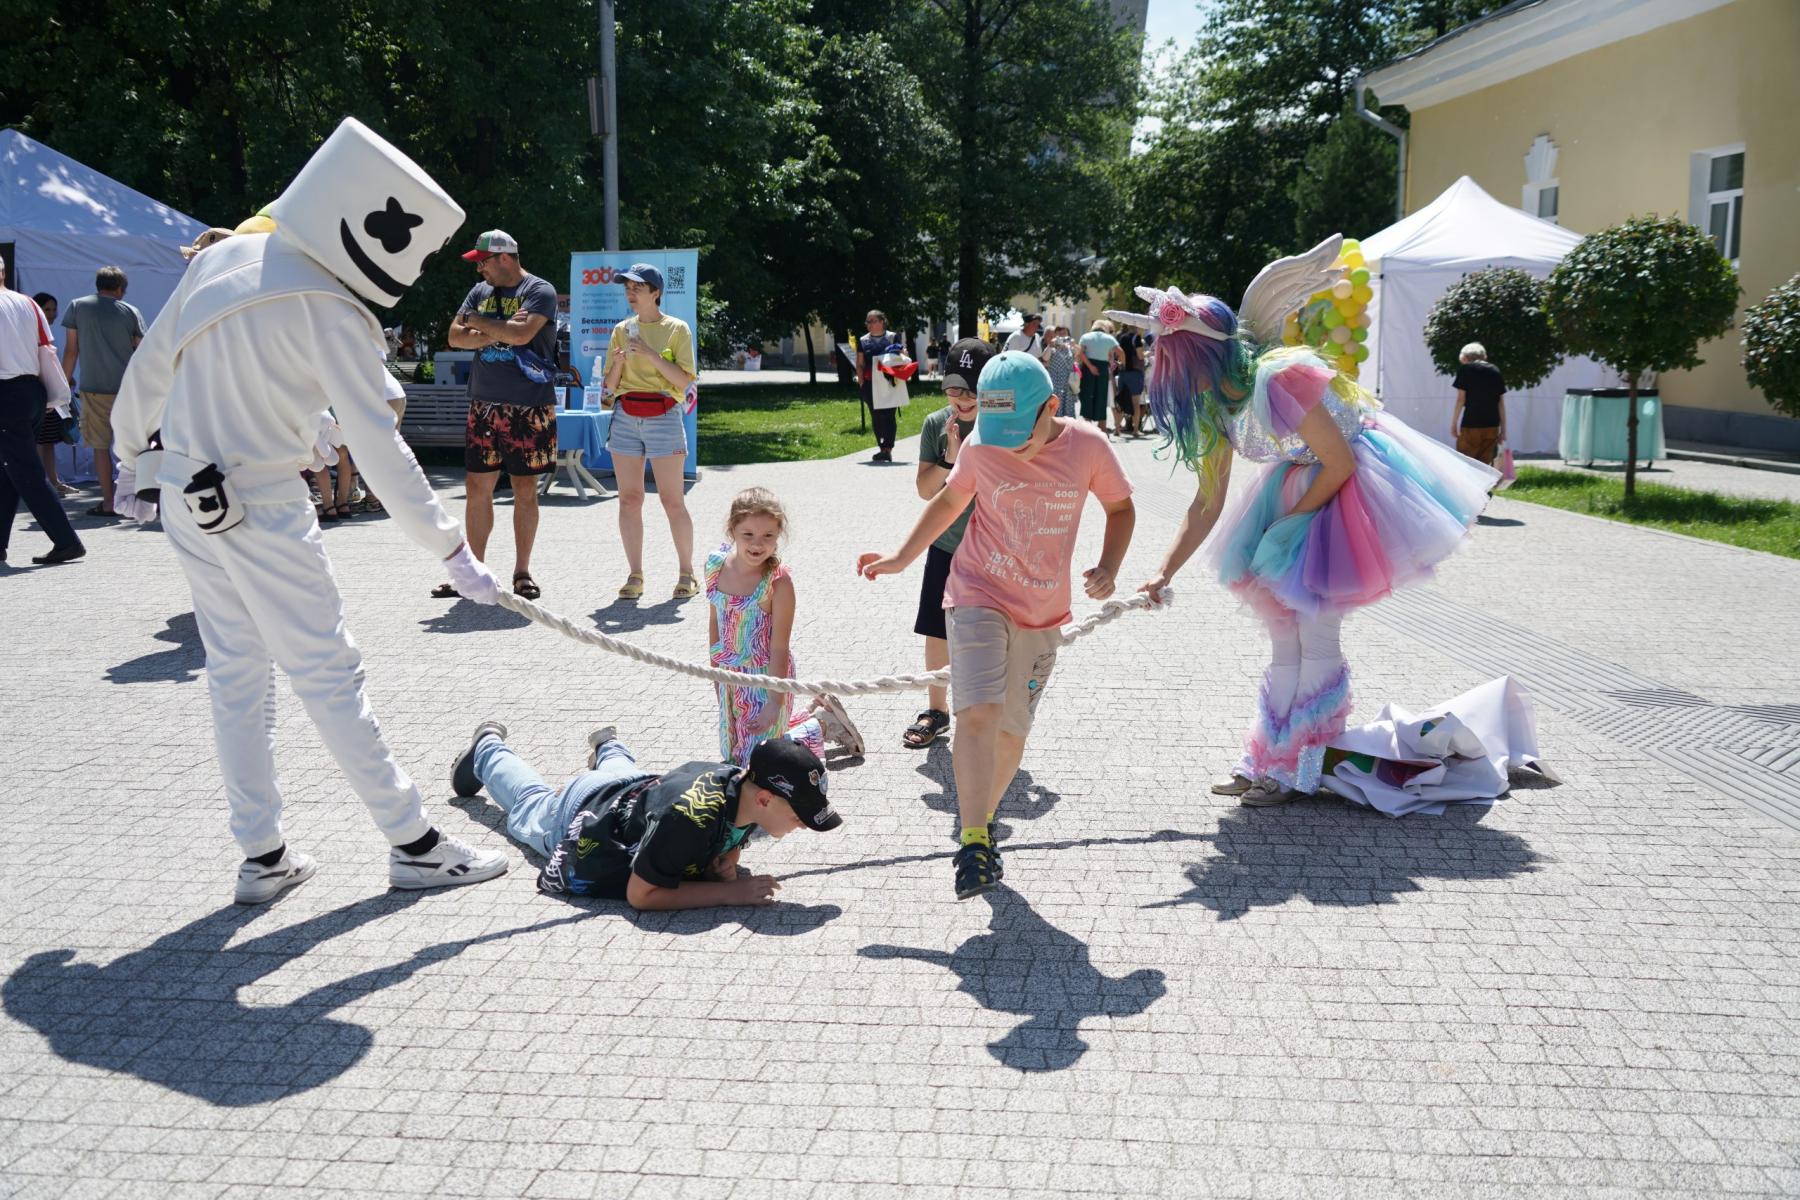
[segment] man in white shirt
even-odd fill
[[[52,550],[31,560],[39,566],[67,562],[85,555],[85,548],[73,529],[56,494],[51,489],[36,447],[36,436],[50,399],[39,371],[45,368],[42,346],[50,348],[48,369],[61,371],[54,361],[54,343],[39,304],[24,294],[0,287],[0,562],[4,562],[17,509],[22,500],[52,542]],[[4,260],[0,258],[0,273],[4,272]]]
[[[1020,329],[1009,337],[1003,348],[1006,351],[1021,351],[1043,360],[1047,352],[1041,333],[1043,320],[1041,314],[1034,313],[1025,316]]]

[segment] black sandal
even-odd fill
[[[512,580],[514,593],[524,599],[534,601],[542,596],[541,588],[537,585],[528,572],[519,572],[514,575]]]
[[[453,599],[458,598],[460,594],[452,583],[444,582],[432,587],[430,594],[431,598],[446,599]]]
[[[928,747],[949,727],[951,720],[949,713],[936,709],[928,709],[919,713],[914,722],[903,731],[902,738],[903,746],[916,749]]]

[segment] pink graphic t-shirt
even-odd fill
[[[1110,444],[1096,426],[1083,421],[1059,420],[1063,432],[1027,463],[1006,449],[975,444],[963,448],[944,486],[975,497],[973,515],[952,564],[945,591],[944,607],[986,607],[1006,612],[1020,629],[1056,628],[1070,620],[1072,558],[1082,511],[1089,492],[1106,504],[1128,498],[1133,490]]]

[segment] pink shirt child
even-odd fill
[[[1071,572],[1076,535],[1089,492],[1105,504],[1127,499],[1133,490],[1109,442],[1092,423],[1058,418],[1062,433],[1028,462],[1006,449],[977,444],[964,447],[943,486],[975,498],[975,506],[966,534],[952,562],[943,607],[986,607],[1005,612],[1020,629],[1056,628],[1070,620]]]

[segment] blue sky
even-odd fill
[[[1160,46],[1165,40],[1173,39],[1183,51],[1193,44],[1201,24],[1203,3],[1192,0],[1149,0],[1146,33],[1149,47]]]

